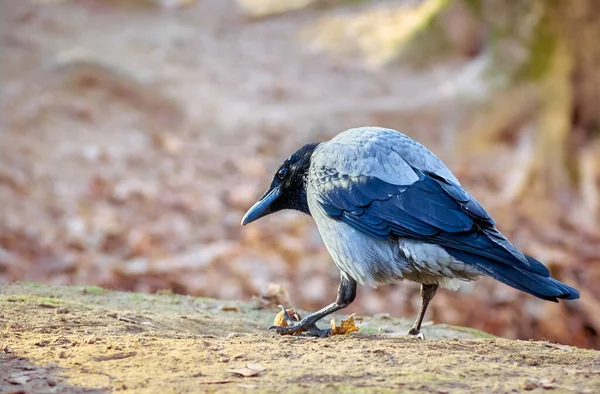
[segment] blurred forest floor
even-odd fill
[[[470,192],[494,215],[500,229],[522,250],[547,263],[555,277],[581,290],[581,301],[549,304],[485,278],[455,293],[440,291],[427,317],[438,322],[474,327],[503,337],[545,339],[585,347],[600,347],[600,236],[593,218],[571,215],[550,200],[528,199],[502,200],[506,177],[523,154],[513,139],[498,140],[491,151],[465,150],[459,140],[461,115],[474,109],[455,100],[458,94],[484,88],[471,72],[480,63],[453,58],[429,68],[377,67],[365,60],[362,51],[328,51],[318,42],[319,29],[328,19],[380,6],[379,2],[331,8],[316,6],[267,18],[247,10],[245,1],[201,0],[171,7],[167,1],[5,1],[1,2],[2,118],[0,141],[0,281],[23,280],[60,284],[99,285],[107,288],[145,292],[169,289],[178,293],[229,299],[247,299],[265,290],[272,281],[284,287],[295,307],[311,310],[332,302],[340,276],[309,217],[292,212],[278,214],[241,229],[239,223],[244,212],[265,189],[278,163],[304,143],[328,139],[345,129],[369,124],[398,129],[427,145],[447,163]],[[419,307],[418,285],[406,283],[374,289],[360,288],[357,299],[347,312],[382,313],[412,318]]]

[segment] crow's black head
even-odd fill
[[[307,144],[301,148],[288,158],[279,168],[275,174],[269,188],[259,200],[248,211],[242,220],[242,226],[269,214],[276,212],[283,209],[294,209],[310,215],[306,195],[306,180],[310,164],[311,156],[318,144]]]

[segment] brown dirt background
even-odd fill
[[[433,149],[492,214],[513,243],[545,262],[556,277],[582,290],[581,301],[556,304],[542,302],[485,278],[459,292],[440,291],[427,316],[434,321],[472,327],[508,338],[543,339],[590,348],[600,348],[600,286],[600,237],[596,231],[580,228],[563,218],[557,207],[547,204],[503,203],[497,199],[503,178],[516,158],[511,142],[500,141],[494,151],[484,155],[452,148],[450,126],[456,103],[442,98],[442,91],[459,75],[465,59],[452,59],[431,69],[371,68],[353,51],[332,54],[318,50],[307,37],[305,29],[314,29],[322,19],[386,4],[396,7],[406,2],[378,2],[336,7],[314,7],[269,18],[248,18],[235,1],[215,0],[190,1],[188,7],[159,7],[155,1],[60,1],[7,0],[1,2],[1,66],[0,201],[0,281],[23,280],[65,285],[98,285],[105,288],[150,293],[163,289],[194,296],[247,300],[273,282],[283,285],[295,306],[310,311],[332,302],[339,277],[310,218],[288,211],[240,229],[239,219],[265,187],[278,163],[305,142],[324,140],[347,128],[362,125],[377,125],[400,129]],[[375,289],[361,289],[349,312],[370,315],[382,313],[413,319],[420,303],[417,285],[407,283]]]
[[[0,284],[0,393],[22,392],[99,393],[105,392],[166,393],[204,392],[414,392],[445,393],[520,392],[524,390],[558,393],[595,393],[600,385],[600,352],[544,342],[499,339],[475,330],[441,325],[429,325],[424,328],[425,341],[403,335],[412,322],[387,316],[365,317],[359,324],[361,332],[324,339],[282,336],[264,331],[276,313],[276,309],[257,309],[255,304],[167,294],[155,295],[107,291],[97,287],[56,287],[32,283]],[[261,371],[257,376],[243,377],[230,372],[257,363]]]

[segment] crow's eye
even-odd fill
[[[288,168],[284,167],[282,167],[277,173],[277,178],[281,180],[283,180],[286,176],[288,172]]]

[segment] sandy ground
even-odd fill
[[[229,392],[328,392],[353,391],[454,393],[513,392],[525,389],[550,390],[554,393],[595,393],[600,385],[600,352],[544,342],[501,339],[475,330],[457,327],[430,325],[424,328],[425,341],[404,336],[411,323],[384,315],[363,318],[358,333],[322,339],[282,336],[264,331],[276,313],[276,309],[257,309],[255,303],[233,302],[168,294],[151,295],[108,291],[98,287],[59,287],[28,283],[0,284],[0,392],[53,392],[70,393],[119,391],[140,393]],[[231,371],[238,371],[252,376],[244,376]]]

